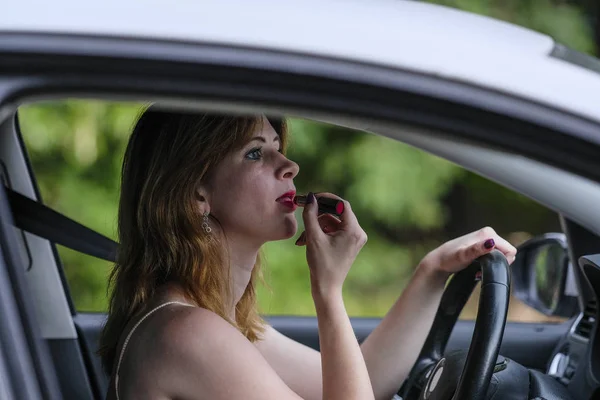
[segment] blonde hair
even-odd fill
[[[224,255],[222,242],[216,236],[210,237],[202,228],[203,217],[197,207],[196,190],[201,182],[208,182],[215,168],[230,152],[240,149],[250,140],[257,127],[264,119],[260,116],[231,116],[160,111],[151,107],[141,114],[130,138],[123,161],[118,219],[118,233],[120,245],[116,262],[109,279],[110,296],[108,318],[101,335],[98,353],[101,357],[104,370],[110,375],[115,358],[119,339],[126,325],[153,296],[159,286],[168,282],[176,282],[182,289],[185,295],[199,306],[212,311],[236,326],[250,341],[256,341],[264,329],[264,322],[257,311],[256,284],[260,277],[260,254],[257,259],[250,281],[236,308],[236,321],[231,321],[227,314],[228,295],[231,291],[229,279],[229,262]],[[285,149],[287,134],[285,120],[268,119],[277,132]],[[211,224],[219,222],[212,216]]]

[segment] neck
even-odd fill
[[[254,266],[256,262],[260,246],[240,246],[239,241],[234,244],[232,240],[228,240],[228,247],[229,251],[226,255],[226,260],[229,259],[230,271],[230,277],[232,300],[231,304],[229,304],[227,312],[228,316],[232,321],[236,321],[236,306],[242,297],[249,283]],[[174,283],[167,283],[157,290],[157,297],[161,301],[172,300],[176,300],[184,302],[189,302],[182,290],[180,286]]]
[[[257,259],[260,246],[241,246],[239,242],[234,244],[230,241],[229,246],[230,279],[232,294],[233,296],[229,311],[230,318],[234,321],[236,316],[235,312],[236,306],[242,297],[248,285]]]

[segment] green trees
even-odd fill
[[[505,21],[544,33],[552,36],[555,40],[582,52],[595,53],[596,49],[592,25],[592,13],[596,7],[593,1],[585,0],[572,1],[552,0],[427,0],[428,2],[451,7],[487,16]]]

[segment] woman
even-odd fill
[[[342,299],[342,285],[348,271],[367,238],[347,201],[340,221],[327,215],[319,217],[314,195],[310,194],[302,215],[306,229],[296,244],[305,246],[319,330],[321,353],[287,338],[266,324],[257,313],[255,288],[260,269],[259,249],[265,242],[290,238],[298,231],[291,198],[295,192],[293,180],[300,168],[284,156],[287,135],[285,123],[260,117],[233,117],[148,110],[141,116],[129,141],[123,164],[119,222],[120,251],[111,279],[112,290],[108,319],[101,337],[100,352],[104,367],[111,377],[108,399],[364,399],[390,399],[406,377],[425,340],[449,275],[464,268],[475,258],[497,247],[512,262],[517,251],[489,227],[454,240],[430,252],[421,262],[406,289],[374,332],[359,346],[354,335]],[[339,197],[325,193],[318,196]]]

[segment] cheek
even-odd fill
[[[248,171],[245,173],[241,173],[226,180],[225,184],[226,184],[224,192],[232,196],[240,196],[239,200],[244,200],[248,201],[252,199],[258,199],[260,197],[264,196],[265,192],[267,189],[264,177],[259,175],[255,172]]]
[[[266,197],[268,197],[268,188],[265,179],[261,179],[261,175],[251,170],[247,170],[239,173],[226,175],[219,182],[219,187],[214,196],[214,209],[225,211],[227,214],[239,216],[241,214],[246,215],[249,213],[253,214],[265,207]]]

